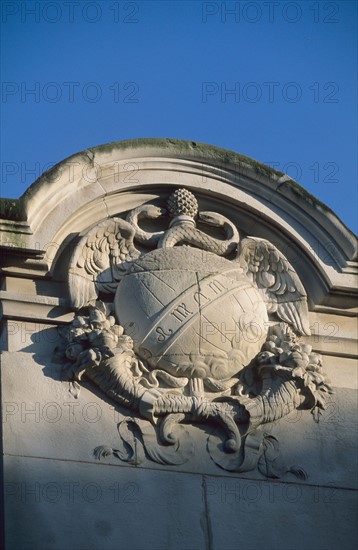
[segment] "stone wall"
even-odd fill
[[[356,281],[356,239],[332,212],[286,176],[247,158],[212,146],[169,140],[138,140],[100,147],[69,158],[35,183],[19,201],[4,206],[2,225],[3,246],[1,354],[1,381],[5,548],[9,549],[154,549],[219,549],[312,550],[354,549],[357,543],[356,405],[357,394]],[[199,204],[199,211],[215,212],[227,217],[239,230],[240,235],[269,240],[288,260],[307,294],[309,334],[303,335],[300,341],[322,356],[324,378],[333,388],[324,410],[301,405],[279,419],[259,425],[261,462],[245,472],[217,465],[209,445],[224,445],[225,437],[212,416],[202,416],[177,426],[181,446],[170,464],[147,454],[151,444],[155,456],[157,441],[142,439],[136,431],[118,432],[127,419],[137,415],[123,404],[119,405],[86,376],[76,382],[64,374],[64,363],[54,351],[63,345],[63,331],[79,312],[71,300],[68,275],[79,243],[96,226],[117,215],[123,220],[128,212],[144,204],[163,206],[171,192],[179,188],[191,189]],[[93,451],[101,445],[112,451],[99,460]],[[150,420],[141,420],[140,428],[146,430]],[[142,227],[152,231],[152,220]],[[216,239],[215,228],[206,233]],[[186,461],[175,458],[180,453],[186,456]],[[283,367],[281,359],[275,367]]]

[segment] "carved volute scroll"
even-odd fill
[[[71,302],[78,311],[73,322],[62,330],[63,345],[56,355],[62,357],[69,380],[80,381],[84,375],[100,388],[111,400],[128,409],[129,416],[119,424],[118,448],[99,447],[94,450],[98,459],[114,454],[126,462],[138,461],[137,444],[143,445],[143,456],[164,464],[180,464],[190,459],[191,439],[182,423],[210,424],[218,429],[208,440],[208,452],[215,463],[226,470],[247,471],[257,467],[265,476],[278,477],[288,471],[303,478],[307,474],[300,468],[286,467],[270,460],[271,454],[277,456],[278,441],[260,428],[265,424],[278,420],[297,408],[311,409],[314,414],[325,406],[326,400],[332,391],[322,371],[321,357],[304,342],[304,337],[310,333],[306,292],[296,272],[280,251],[267,240],[251,237],[241,239],[239,231],[229,219],[215,212],[202,212],[194,195],[186,189],[177,189],[161,207],[145,204],[129,212],[126,219],[111,218],[94,227],[80,240],[71,259],[68,282]],[[143,228],[143,218],[165,221],[167,228],[149,232]]]

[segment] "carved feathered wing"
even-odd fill
[[[70,262],[68,279],[70,300],[72,306],[80,308],[94,302],[97,298],[99,292],[114,293],[127,267],[127,262],[138,257],[140,253],[134,246],[133,241],[135,230],[128,222],[118,218],[112,218],[97,225],[81,238],[76,247]]]
[[[292,325],[300,334],[310,335],[307,299],[306,292],[296,272],[282,253],[272,244],[266,240],[253,237],[249,237],[242,240],[239,249],[238,260],[249,278],[253,281],[261,293],[267,305],[268,313],[276,312],[280,319]]]

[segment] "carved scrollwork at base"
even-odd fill
[[[64,342],[57,354],[66,363],[64,368],[69,378],[78,382],[85,375],[112,400],[132,413],[118,425],[119,448],[97,447],[94,454],[100,459],[112,454],[129,463],[138,463],[146,457],[162,464],[181,464],[190,459],[194,447],[184,423],[211,424],[217,431],[208,438],[207,449],[213,461],[226,470],[241,472],[256,468],[267,477],[279,477],[288,471],[303,479],[306,475],[302,468],[284,465],[280,459],[278,440],[264,431],[265,424],[279,420],[297,408],[316,411],[324,408],[332,390],[322,371],[321,359],[302,338],[309,333],[307,296],[296,272],[283,255],[267,240],[250,237],[241,240],[237,229],[231,221],[213,212],[198,212],[198,202],[188,190],[180,189],[170,196],[166,209],[147,204],[130,212],[126,220],[112,219],[93,229],[83,237],[73,255],[69,276],[70,297],[75,307],[84,309],[70,325],[61,330]],[[153,219],[166,216],[169,211],[169,229],[150,233],[140,228],[140,220],[147,215]],[[218,230],[217,238],[197,227],[197,220]],[[113,293],[113,300],[106,304],[98,299],[102,293]]]

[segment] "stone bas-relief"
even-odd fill
[[[71,325],[61,328],[63,346],[56,350],[56,358],[65,362],[64,369],[68,378],[74,381],[74,393],[80,389],[78,383],[85,375],[112,400],[128,410],[128,416],[118,426],[118,445],[115,450],[104,445],[94,449],[96,457],[102,459],[113,454],[123,461],[138,464],[146,457],[159,463],[179,465],[191,459],[192,444],[184,423],[198,423],[211,433],[207,441],[207,451],[218,466],[226,470],[244,472],[258,468],[263,475],[274,478],[289,472],[301,478],[307,477],[303,466],[287,466],[281,457],[277,438],[265,432],[265,424],[279,420],[295,409],[309,409],[316,418],[333,391],[323,372],[321,359],[303,339],[310,334],[306,293],[295,270],[277,248],[267,240],[251,237],[242,238],[237,227],[227,218],[215,212],[200,212],[195,196],[187,189],[177,189],[162,208],[148,203],[129,212],[126,219],[114,218],[101,223],[89,231],[77,244],[69,267],[69,291],[72,305],[79,311]],[[147,230],[158,222],[167,229]]]

